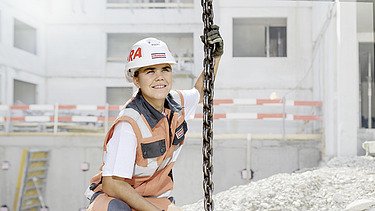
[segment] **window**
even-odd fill
[[[107,62],[125,62],[129,52],[129,50],[134,43],[144,38],[150,37],[154,37],[161,40],[165,42],[168,46],[175,58],[178,63],[177,68],[179,70],[193,71],[193,51],[193,33],[150,33],[146,34],[136,33],[108,33],[107,36]]]
[[[37,45],[36,36],[36,29],[16,19],[14,19],[14,47],[21,49],[33,54],[37,54],[36,49]]]
[[[287,33],[286,18],[233,18],[233,57],[287,57]]]
[[[35,84],[22,81],[18,80],[14,80],[14,104],[35,104],[36,102],[36,96],[37,90],[36,92],[37,85]]]
[[[126,102],[132,97],[133,91],[132,87],[107,87],[106,90],[106,102],[110,105],[122,105]]]
[[[374,74],[375,76],[374,65],[374,43],[368,42],[368,43],[362,41],[359,45],[359,65],[360,85],[359,83],[360,90],[360,94],[361,100],[360,98],[361,124],[361,128],[375,128],[375,99],[374,95],[375,91]]]

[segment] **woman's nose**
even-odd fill
[[[163,77],[162,71],[156,71],[156,80],[160,81],[158,80],[164,80],[164,75]]]

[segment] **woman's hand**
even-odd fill
[[[212,25],[208,33],[207,34],[207,43],[212,46],[213,46],[213,50],[212,55],[214,58],[214,72],[215,78],[217,73],[221,57],[221,56],[224,52],[224,42],[220,34],[219,30],[219,26],[215,25]],[[195,84],[195,88],[197,89],[200,94],[200,96],[199,103],[203,102],[204,93],[203,88],[204,90],[204,75],[203,71],[202,71]],[[204,35],[200,37],[203,43],[205,43]]]
[[[207,34],[207,41],[209,45],[213,45],[214,47],[212,54],[215,57],[220,57],[224,52],[224,43],[219,31],[219,26],[215,25],[212,25],[209,32]],[[204,35],[203,35],[201,36],[200,37],[202,42],[204,43]]]

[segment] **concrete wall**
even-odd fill
[[[280,97],[285,96],[290,99],[323,100],[325,117],[323,124],[326,132],[327,153],[333,156],[337,154],[338,140],[349,135],[341,133],[351,127],[350,138],[355,137],[358,120],[357,96],[356,91],[358,83],[357,59],[351,52],[357,53],[356,20],[356,12],[354,3],[341,3],[339,16],[334,7],[331,13],[332,3],[320,2],[240,1],[223,1],[215,1],[215,22],[219,24],[225,41],[225,50],[216,84],[216,96],[220,98],[267,98],[273,91]],[[202,29],[200,17],[201,11],[199,1],[195,1],[195,9],[156,9],[152,10],[142,9],[106,9],[105,2],[100,0],[90,1],[90,4],[85,1],[31,1],[26,3],[20,0],[0,2],[1,18],[0,56],[1,72],[1,102],[9,104],[13,102],[12,95],[13,79],[34,83],[38,85],[38,103],[105,104],[105,86],[132,86],[123,79],[123,63],[106,62],[106,33],[127,32],[181,32],[194,34],[194,66],[193,75],[197,76],[200,72],[203,54],[202,45],[199,39]],[[239,17],[278,17],[287,18],[288,48],[288,58],[232,58],[232,30],[233,18]],[[37,29],[38,54],[34,55],[12,47],[13,40],[13,17],[18,19]],[[179,77],[176,84],[183,84],[183,88],[189,87],[193,80],[189,78],[188,83],[180,83],[185,77]],[[339,125],[340,120],[356,119],[349,124]],[[344,147],[341,151],[345,154],[354,152]],[[344,117],[347,109],[354,112],[350,116]],[[346,83],[346,79],[354,79],[349,87]],[[330,22],[325,29],[326,19]],[[337,33],[341,36],[338,42]],[[31,6],[26,11],[25,6]]]
[[[14,80],[20,80],[25,82],[32,83],[37,85],[36,90],[37,94],[36,95],[36,103],[42,104],[45,103],[45,95],[46,89],[45,78],[35,74],[20,70],[12,68],[8,66],[0,65],[0,84],[2,88],[1,89],[2,93],[0,101],[4,104],[13,104],[14,100],[13,98]]]
[[[307,127],[301,123],[288,123],[287,132],[294,133],[320,132],[324,134],[324,147],[321,151],[324,159],[336,156],[362,154],[358,146],[363,139],[357,142],[358,116],[358,40],[373,41],[373,36],[364,30],[357,36],[356,7],[354,3],[342,3],[338,6],[325,2],[220,0],[215,2],[215,23],[219,24],[225,41],[225,49],[216,83],[215,96],[219,98],[268,98],[273,91],[280,97],[285,96],[290,99],[323,101],[323,120],[320,127]],[[92,104],[105,104],[105,86],[132,86],[123,77],[123,63],[106,62],[106,33],[148,33],[173,32],[194,33],[194,67],[191,75],[196,76],[201,72],[203,53],[199,36],[202,32],[200,0],[195,0],[195,9],[153,9],[107,9],[103,0],[82,1],[48,0],[2,0],[0,4],[0,101],[4,104],[13,104],[13,79],[37,84],[37,103]],[[21,149],[25,147],[43,147],[51,150],[51,164],[48,183],[47,201],[52,210],[75,210],[87,204],[82,195],[88,180],[96,171],[100,163],[100,149],[102,137],[72,136],[33,136],[27,137],[1,136],[0,160],[10,160],[13,167],[4,175],[8,185],[7,203],[11,205]],[[233,17],[279,17],[287,19],[287,30],[288,56],[284,58],[232,58],[232,31]],[[253,140],[251,163],[255,180],[280,172],[289,172],[318,165],[320,154],[320,144],[313,141],[303,142],[286,142]],[[215,192],[220,191],[235,185],[246,184],[240,173],[246,166],[246,140],[218,140],[215,144]],[[178,204],[189,203],[201,198],[201,153],[199,140],[191,140],[187,145],[175,169],[176,187],[175,194]],[[223,133],[282,133],[282,123],[275,121],[260,124],[254,120],[250,123],[223,121],[215,124],[215,131]],[[14,17],[37,29],[37,56],[13,47],[13,21]],[[179,75],[174,82],[186,88],[191,86],[193,80],[187,76]],[[239,112],[252,111],[253,108],[221,108],[214,111]],[[87,172],[80,172],[79,165],[85,161],[91,162],[91,169]],[[201,124],[192,124],[192,131],[200,131]],[[63,187],[69,191],[55,192]],[[278,109],[268,108],[272,113]],[[311,128],[322,128],[311,132]]]
[[[8,66],[15,69],[20,70],[33,74],[41,76],[45,74],[44,61],[44,25],[34,16],[29,13],[24,13],[23,11],[4,2],[0,2],[1,20],[1,25],[0,60],[0,64]],[[15,18],[37,29],[37,55],[32,54],[23,50],[13,47],[13,37],[14,27],[13,29],[14,18]]]
[[[90,77],[85,78],[67,77],[50,77],[47,83],[50,90],[47,94],[48,99],[48,103],[73,104],[81,104],[104,105],[106,102],[106,87],[133,87],[124,80],[126,79],[118,78]],[[124,104],[127,99],[123,99]],[[69,86],[69,89],[66,87]]]
[[[7,190],[6,198],[0,198],[0,202],[12,205],[19,169],[22,149],[46,149],[50,151],[50,160],[48,172],[46,195],[46,202],[50,209],[55,211],[76,210],[87,205],[87,201],[82,194],[87,187],[90,179],[97,171],[101,163],[101,149],[103,136],[78,136],[74,135],[68,136],[13,136],[2,136],[0,146],[0,161],[8,160],[11,165],[10,170],[0,172],[0,181],[8,181],[1,184],[0,190]],[[250,165],[255,174],[253,180],[263,179],[276,173],[288,173],[317,166],[320,159],[319,141],[300,141],[252,140]],[[188,139],[179,159],[176,164],[173,172],[175,181],[174,195],[179,205],[190,203],[194,202],[203,197],[202,183],[203,179],[202,168],[201,140],[195,139]],[[216,139],[214,143],[214,173],[215,193],[225,190],[233,186],[247,184],[248,180],[242,178],[241,173],[246,167],[247,158],[246,141],[241,139],[225,140]],[[82,162],[90,162],[90,169],[84,172],[79,169]]]
[[[312,45],[311,40],[311,3],[288,2],[238,1],[219,1],[215,3],[215,22],[221,26],[222,34],[225,40],[225,51],[216,85],[218,97],[267,97],[274,91],[281,97],[288,93],[287,98],[313,99],[312,89],[312,77],[308,76],[297,89],[293,90],[303,77],[308,68],[305,64],[310,62]],[[72,95],[59,95],[66,92],[64,86],[53,86],[55,81],[60,84],[69,84],[71,76],[83,80],[90,78],[90,83],[101,84],[106,84],[106,79],[114,79],[114,83],[118,85],[117,79],[123,78],[123,63],[106,62],[106,33],[139,33],[178,32],[194,34],[194,64],[193,75],[198,76],[201,70],[203,54],[202,46],[199,36],[202,32],[201,13],[200,1],[195,1],[195,9],[155,9],[151,10],[143,9],[106,9],[104,1],[90,1],[90,5],[84,1],[68,1],[54,0],[42,5],[44,15],[49,17],[35,27],[38,31],[42,31],[40,39],[44,40],[46,57],[45,61],[46,67],[36,69],[43,69],[46,74],[38,73],[42,76],[46,76],[48,87],[45,94],[47,103],[66,101],[64,103],[78,103]],[[239,17],[276,17],[287,18],[288,58],[232,58],[232,19]],[[91,87],[91,92],[86,93],[82,103],[88,103],[101,104],[105,98],[95,98],[97,93],[101,93],[104,87],[94,86],[98,88]],[[76,87],[72,84],[71,89],[80,89],[81,84]],[[129,86],[126,81],[124,86]],[[175,88],[187,88],[185,86]],[[38,18],[44,17],[39,14]]]
[[[342,3],[340,6],[340,13],[336,14],[340,18],[338,22],[338,34],[340,35],[338,38],[338,62],[337,77],[338,85],[337,89],[338,103],[337,119],[338,123],[338,137],[339,143],[337,156],[357,155],[356,145],[357,147],[357,132],[359,125],[359,93],[358,89],[359,79],[358,42],[356,30],[357,29],[356,20],[351,17],[356,17],[356,3],[350,2],[352,3]],[[351,84],[347,82],[351,80]]]
[[[0,20],[1,32],[0,41],[0,63],[1,87],[2,85],[1,94],[1,102],[4,104],[13,104],[13,81],[14,79],[36,84],[38,86],[37,91],[38,92],[37,99],[38,103],[45,103],[45,93],[46,89],[45,84],[45,68],[44,64],[45,60],[44,41],[44,26],[38,18],[37,13],[39,7],[30,6],[30,12],[24,12],[22,8],[17,7],[18,3],[11,1],[0,1],[0,8],[1,16]],[[20,49],[13,47],[13,37],[14,27],[13,29],[14,18],[15,18],[37,29],[37,53],[36,55]]]
[[[358,86],[359,82],[358,57],[358,45],[356,29],[357,28],[356,21],[356,4],[346,2],[337,4],[329,3],[314,3],[313,8],[313,16],[315,21],[313,25],[313,40],[315,44],[313,53],[314,65],[314,93],[322,98],[324,103],[323,108],[324,118],[323,123],[325,130],[325,140],[324,159],[328,159],[334,156],[356,155],[357,151],[356,142],[359,123],[359,99]]]
[[[308,69],[311,57],[312,44],[311,39],[311,28],[312,24],[311,11],[311,3],[282,2],[256,1],[220,1],[220,8],[219,12],[222,35],[226,41],[224,57],[222,61],[219,75],[217,78],[216,86],[219,91],[215,92],[219,95],[226,95],[238,97],[253,97],[261,95],[264,97],[269,96],[272,92],[276,92],[281,97],[290,92],[286,98],[311,99],[313,98],[311,90],[312,81],[310,76],[295,90],[294,89],[303,77],[304,74]],[[272,58],[245,58],[233,57],[232,38],[233,18],[239,18],[241,17],[274,17],[287,19],[287,57]],[[237,93],[232,93],[230,89],[235,89]]]
[[[315,98],[312,93],[312,79],[311,74],[294,90],[310,67],[305,64],[310,63],[312,43],[311,32],[312,19],[311,14],[311,3],[249,1],[235,1],[219,1],[215,3],[215,22],[221,26],[221,31],[225,41],[225,50],[216,84],[216,97],[259,97],[266,98],[274,91],[281,97],[288,93],[287,98],[311,100]],[[59,95],[65,92],[64,86],[53,86],[57,79],[59,84],[69,83],[72,76],[82,79],[83,83],[106,84],[107,79],[118,79],[123,78],[123,63],[106,62],[106,33],[159,33],[163,32],[174,33],[194,33],[194,63],[193,75],[198,76],[202,68],[203,48],[199,37],[202,33],[201,12],[200,1],[195,1],[195,9],[171,9],[167,10],[159,9],[148,10],[142,9],[106,9],[104,1],[98,1],[80,4],[79,1],[64,1],[54,0],[48,10],[49,17],[46,21],[46,65],[49,88],[46,95],[49,103],[65,101],[65,103],[77,103],[76,97],[69,95]],[[288,58],[232,58],[232,26],[233,18],[239,17],[278,17],[287,18],[288,35]],[[86,93],[82,103],[102,104],[105,98],[96,96],[96,92],[101,94],[103,87],[97,86],[87,86],[91,91]],[[188,88],[192,81],[182,86],[176,85],[175,88]],[[81,89],[80,86],[71,85],[72,89]],[[124,86],[131,86],[126,81]]]
[[[13,201],[15,194],[17,179],[19,172],[19,165],[22,152],[22,149],[46,149],[50,151],[50,160],[48,174],[46,194],[45,200],[51,210],[76,210],[85,205],[85,200],[82,194],[86,188],[89,177],[98,169],[101,161],[101,154],[100,146],[102,143],[99,137],[95,138],[82,136],[72,136],[50,137],[46,136],[42,137],[38,136],[22,137],[9,136],[7,137],[2,137],[1,152],[0,156],[2,161],[6,160],[11,163],[11,168],[6,172],[1,172],[6,175],[7,187],[1,187],[8,190],[6,201],[8,205],[13,205]],[[87,172],[80,171],[80,164],[85,161],[89,161],[91,165],[91,169]]]
[[[200,43],[199,36],[201,32],[199,9],[199,4],[197,3],[196,9],[154,9],[150,10],[144,9],[106,9],[105,1],[97,0],[82,4],[78,1],[63,1],[55,0],[51,5],[49,12],[51,16],[46,22],[47,27],[46,34],[47,56],[46,65],[49,87],[47,95],[48,102],[81,103],[101,104],[105,103],[105,86],[133,86],[124,79],[123,67],[124,69],[124,62],[107,62],[107,33],[194,33],[194,49],[202,49],[202,44]],[[68,95],[59,95],[62,93],[67,93],[63,84],[70,84],[72,76],[81,83],[74,83],[70,85],[72,89],[84,94],[85,98]],[[188,77],[188,83],[181,83],[180,77],[175,77],[175,88],[190,88],[193,80]],[[193,55],[195,61],[202,61],[202,53],[197,53]],[[192,73],[197,75],[200,73],[195,73],[194,69],[201,70],[201,63],[197,62],[194,66]],[[56,81],[58,85],[54,85]]]

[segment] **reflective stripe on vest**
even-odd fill
[[[122,110],[119,115],[122,116],[126,116],[132,118],[137,124],[139,128],[143,138],[148,138],[152,136],[152,133],[145,122],[143,120],[138,112],[131,108],[126,108]]]

